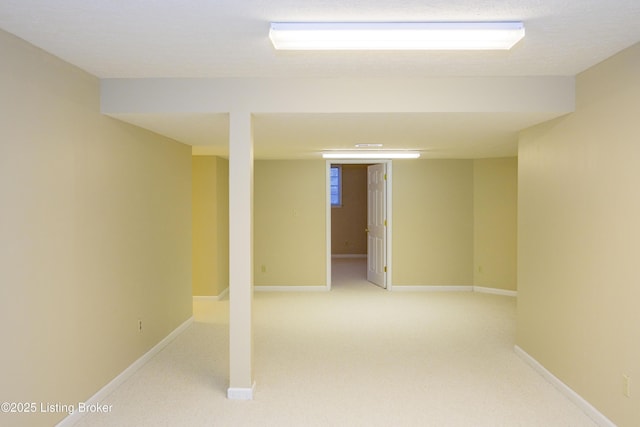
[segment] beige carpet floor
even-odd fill
[[[334,260],[333,291],[321,293],[256,293],[254,301],[255,369],[256,391],[254,401],[231,401],[226,398],[228,375],[228,301],[216,302],[216,307],[191,326],[104,401],[114,408],[111,413],[87,415],[77,426],[546,426],[595,426],[592,421],[514,353],[516,299],[511,297],[465,292],[438,293],[388,292],[364,281],[364,263],[360,260]]]

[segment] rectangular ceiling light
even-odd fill
[[[275,48],[283,50],[508,50],[524,37],[524,26],[522,22],[418,22],[396,23],[287,23],[271,23],[269,36]]]
[[[394,151],[379,150],[375,151],[332,151],[324,152],[322,155],[324,159],[415,159],[420,157],[420,153],[416,151]]]

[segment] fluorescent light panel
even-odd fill
[[[414,159],[420,157],[420,153],[416,151],[393,151],[378,150],[374,151],[329,151],[322,154],[323,158],[328,159]]]
[[[275,48],[283,50],[508,50],[524,37],[524,26],[522,22],[429,22],[395,23],[279,23],[271,23],[269,36]]]

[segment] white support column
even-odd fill
[[[229,274],[230,324],[230,381],[227,395],[229,399],[252,400],[254,389],[252,358],[253,344],[252,319],[253,280],[253,142],[251,114],[247,112],[230,112],[229,153],[229,207],[230,211],[229,224],[229,246],[230,268]]]

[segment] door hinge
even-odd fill
[[[385,172],[384,177],[385,182],[387,179],[387,175]]]
[[[387,225],[387,221],[385,218],[384,223],[385,228]]]
[[[384,271],[386,274],[387,270],[387,266],[384,266]]]

